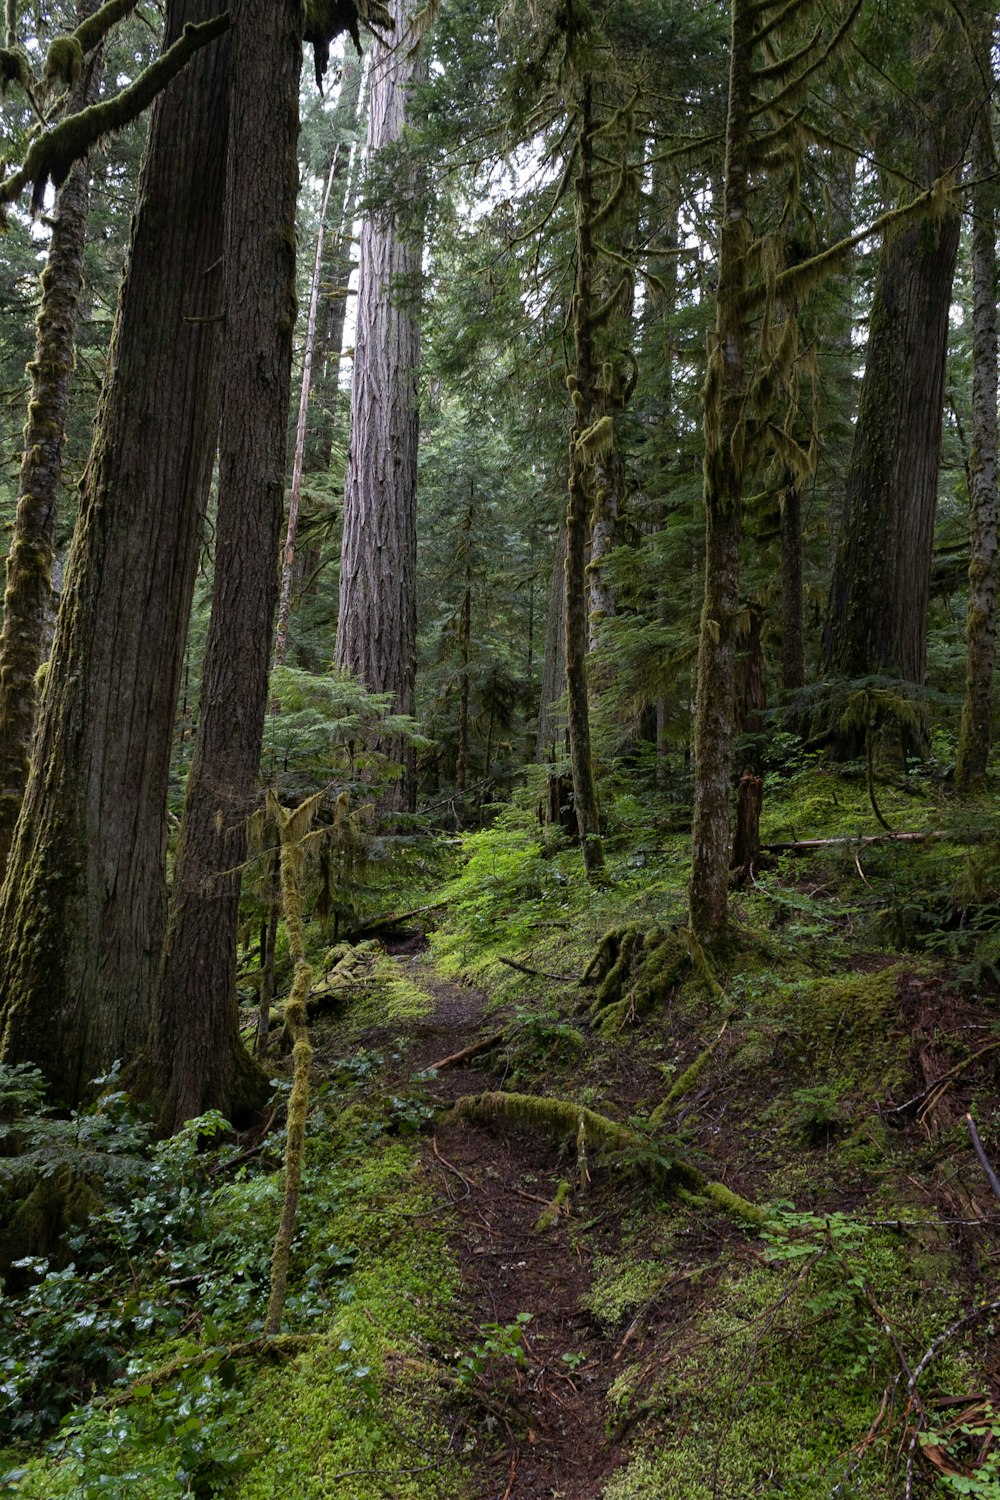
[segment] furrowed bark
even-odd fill
[[[0,1053],[8,1062],[35,1061],[51,1080],[53,1098],[63,1105],[79,1103],[89,1080],[118,1058],[131,1059],[148,1039],[151,996],[165,920],[166,803],[172,731],[217,424],[221,301],[222,201],[226,147],[229,40],[224,36],[200,50],[154,105],[119,308],[40,711],[32,765],[0,902]],[[173,0],[168,13],[166,42],[216,13],[215,0]]]
[[[188,784],[164,954],[157,987],[152,1046],[161,1124],[169,1130],[212,1107],[237,1117],[264,1101],[268,1081],[245,1052],[239,1033],[236,999],[236,937],[248,818],[256,803],[273,621],[278,589],[277,560],[283,510],[287,415],[295,305],[295,211],[297,187],[298,82],[301,65],[302,0],[233,0],[234,53],[225,245],[226,359],[219,450],[219,490],[212,614],[205,654],[201,722]]]

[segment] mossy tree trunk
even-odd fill
[[[805,660],[803,610],[802,519],[802,482],[798,475],[787,473],[782,487],[780,525],[781,565],[781,664],[782,686],[786,693],[801,688],[805,681]]]
[[[833,572],[825,644],[826,673],[848,680],[880,673],[918,685],[924,682],[928,601],[942,431],[942,417],[951,291],[959,241],[960,215],[947,198],[942,211],[902,219],[885,230],[869,324],[869,336],[854,444],[847,480],[843,522]],[[972,121],[964,44],[957,21],[938,27],[927,22],[915,47],[920,110],[914,109],[901,127],[918,145],[917,175],[924,186],[958,165]]]
[[[588,78],[583,84],[579,139],[580,171],[576,179],[576,269],[572,308],[576,368],[570,382],[575,417],[570,435],[565,572],[565,651],[568,730],[575,810],[587,879],[600,880],[604,873],[604,857],[599,822],[599,811],[591,751],[586,657],[588,641],[586,581],[586,555],[590,504],[589,475],[592,464],[587,451],[588,435],[593,431],[596,415],[596,376],[593,334],[595,253],[592,228],[594,214],[592,85]]]
[[[117,1058],[131,1058],[148,1038],[151,996],[165,921],[166,802],[172,731],[218,418],[223,183],[225,164],[228,40],[224,37],[201,49],[158,99],[153,109],[130,250],[52,651],[41,700],[32,764],[0,902],[0,1054],[8,1061],[34,1061],[50,1077],[54,1099],[77,1103],[91,1078]],[[165,40],[218,12],[216,0],[171,0]]]
[[[977,118],[972,173],[977,184],[972,195],[973,349],[973,435],[970,468],[971,547],[967,620],[967,672],[955,775],[957,789],[964,794],[984,787],[991,742],[991,726],[996,647],[997,544],[997,345],[996,162],[991,111],[985,110]]]
[[[731,55],[722,223],[719,242],[716,326],[710,341],[704,400],[705,417],[704,496],[706,531],[704,598],[700,625],[693,744],[695,767],[691,880],[689,894],[690,925],[700,940],[712,939],[724,928],[727,918],[729,862],[729,805],[735,706],[735,674],[744,446],[744,356],[749,333],[745,299],[750,228],[748,220],[749,149],[754,6],[746,0],[733,0]]]
[[[219,486],[213,599],[203,676],[201,721],[188,783],[163,960],[156,992],[152,1053],[162,1126],[172,1128],[212,1107],[236,1117],[266,1097],[267,1081],[248,1057],[239,1035],[236,999],[236,944],[242,866],[246,856],[248,819],[256,802],[274,612],[277,599],[277,561],[283,509],[287,418],[295,305],[295,214],[297,186],[298,93],[303,18],[301,0],[234,0],[230,142],[225,243],[226,356],[219,450]]]
[[[819,280],[834,257],[830,251],[776,274],[778,239],[796,208],[800,160],[805,144],[801,103],[813,78],[842,41],[860,7],[856,3],[826,34],[822,23],[803,46],[801,29],[810,1],[782,5],[779,0],[731,0],[731,56],[714,333],[710,334],[704,397],[704,504],[706,532],[704,594],[700,625],[693,744],[695,768],[689,915],[696,941],[712,941],[725,927],[728,913],[729,809],[734,737],[741,519],[745,473],[777,459],[801,476],[811,471],[815,456],[814,434],[804,447],[793,433],[798,406],[799,352],[796,298]],[[762,220],[774,226],[770,233],[749,221],[751,184],[768,188],[756,198]],[[779,55],[783,37],[790,50]]]
[[[561,758],[564,751],[565,727],[563,716],[556,710],[565,690],[565,626],[566,592],[565,582],[566,528],[564,520],[555,536],[553,561],[548,597],[535,755],[537,763],[553,762]]]
[[[641,236],[639,225],[643,146],[629,111],[625,111],[612,140],[604,136],[603,149],[621,152],[617,178],[599,212],[601,237],[615,257],[605,259],[595,277],[598,303],[607,309],[600,331],[600,373],[595,394],[595,417],[607,417],[613,425],[611,445],[596,454],[593,467],[593,493],[590,535],[590,558],[587,570],[589,602],[589,648],[593,651],[600,642],[601,622],[617,613],[617,595],[606,561],[616,545],[625,502],[626,471],[619,428],[621,418],[634,392],[638,370],[632,350],[634,339],[635,277],[625,263]]]
[[[385,214],[365,218],[361,234],[348,470],[346,479],[336,660],[374,692],[390,695],[392,711],[412,715],[415,701],[416,639],[416,493],[418,426],[417,379],[420,352],[419,297],[421,243]],[[427,64],[407,36],[408,7],[404,0],[393,0],[390,8],[396,25],[390,43],[373,42],[367,146],[368,159],[402,139],[412,85],[422,77]],[[404,764],[404,781],[385,798],[385,806],[412,806],[415,796],[413,756],[396,740],[376,746]]]
[[[26,368],[31,382],[15,519],[7,564],[0,651],[0,881],[5,869],[28,774],[36,701],[36,677],[43,658],[52,598],[52,571],[64,442],[90,195],[90,168],[86,158],[76,162],[56,197],[49,250],[40,283],[41,297],[36,321],[34,357]],[[66,116],[97,101],[104,49],[100,45],[85,61],[83,71],[66,104]],[[81,18],[97,7],[94,0],[81,7]]]

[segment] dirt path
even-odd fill
[[[580,1303],[590,1284],[590,1256],[614,1235],[620,1210],[591,1189],[572,1215],[546,1230],[535,1227],[564,1177],[571,1178],[576,1165],[536,1133],[458,1123],[439,1124],[425,1148],[425,1161],[451,1222],[450,1242],[462,1271],[464,1348],[507,1343],[512,1336],[496,1332],[517,1326],[519,1315],[531,1314],[523,1326],[523,1363],[488,1349],[469,1391],[482,1416],[469,1424],[470,1463],[478,1472],[477,1500],[596,1500],[616,1463],[616,1446],[605,1433],[607,1388],[619,1371],[620,1335],[610,1339]],[[398,959],[406,972],[438,1001],[435,1012],[414,1028],[413,1060],[421,1068],[498,1030],[496,1017],[484,1018],[483,994],[436,978],[423,957],[406,955]],[[501,1087],[502,1078],[474,1064],[446,1068],[427,1085],[433,1102],[448,1104],[463,1095]]]

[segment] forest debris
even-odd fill
[[[516,971],[532,977],[541,977],[557,982],[571,984],[580,984],[580,979],[575,976],[560,975],[534,968],[512,959],[504,957],[500,957],[498,962]]]
[[[679,1158],[663,1156],[646,1138],[634,1130],[573,1101],[517,1093],[490,1092],[458,1099],[449,1113],[448,1120],[466,1120],[487,1125],[501,1123],[516,1128],[538,1129],[564,1143],[575,1142],[579,1158],[588,1147],[628,1154],[628,1170],[662,1188],[675,1188],[687,1202],[707,1201],[744,1224],[760,1229],[771,1222],[767,1210],[742,1197],[720,1182],[709,1182],[699,1170]]]
[[[971,1113],[967,1112],[965,1116],[965,1121],[975,1152],[995,1196],[1000,1200],[1000,1182],[990,1164],[983,1148]]]
[[[350,944],[357,941],[366,934],[386,928],[400,925],[415,917],[421,916],[439,909],[447,904],[444,900],[399,913],[377,916],[343,934],[342,942]]]
[[[976,845],[996,837],[983,831],[970,831],[962,832],[943,829],[910,832],[896,831],[862,836],[852,835],[767,843],[760,846],[761,852],[774,853],[809,853],[823,848],[853,846],[860,850],[874,844],[898,842],[916,843],[945,840],[961,845]]]
[[[436,1073],[447,1067],[454,1066],[462,1063],[489,1051],[504,1041],[506,1032],[500,1031],[487,1038],[479,1040],[460,1050],[421,1069],[422,1074]]]

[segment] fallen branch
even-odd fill
[[[426,1073],[437,1072],[448,1067],[458,1065],[475,1057],[491,1050],[505,1039],[505,1032],[501,1031],[489,1037],[478,1041],[438,1061],[427,1065],[421,1072]]]
[[[995,1196],[1000,1200],[1000,1182],[989,1162],[981,1142],[971,1113],[967,1112],[965,1118],[966,1125],[972,1142],[973,1148]]]
[[[341,937],[340,942],[353,943],[366,933],[402,924],[410,919],[439,909],[448,903],[441,901],[400,913],[378,916],[356,927]]]
[[[500,956],[499,962],[507,967],[531,977],[540,977],[563,983],[574,984],[582,983],[579,977],[556,974],[531,967],[515,960]]]
[[[963,846],[977,845],[996,838],[996,834],[984,830],[961,832],[940,829],[929,831],[905,832],[891,832],[860,836],[841,836],[825,838],[817,838],[762,844],[761,851],[771,853],[806,853],[829,847],[854,847],[860,850],[872,845],[884,843],[918,843],[944,840]]]
[[[889,1114],[902,1113],[927,1101],[927,1109],[931,1108],[936,1101],[939,1091],[943,1092],[944,1087],[959,1076],[974,1062],[985,1055],[1000,1049],[1000,1039],[989,1043],[963,1059],[930,1083],[922,1090],[900,1105],[885,1112]]]

